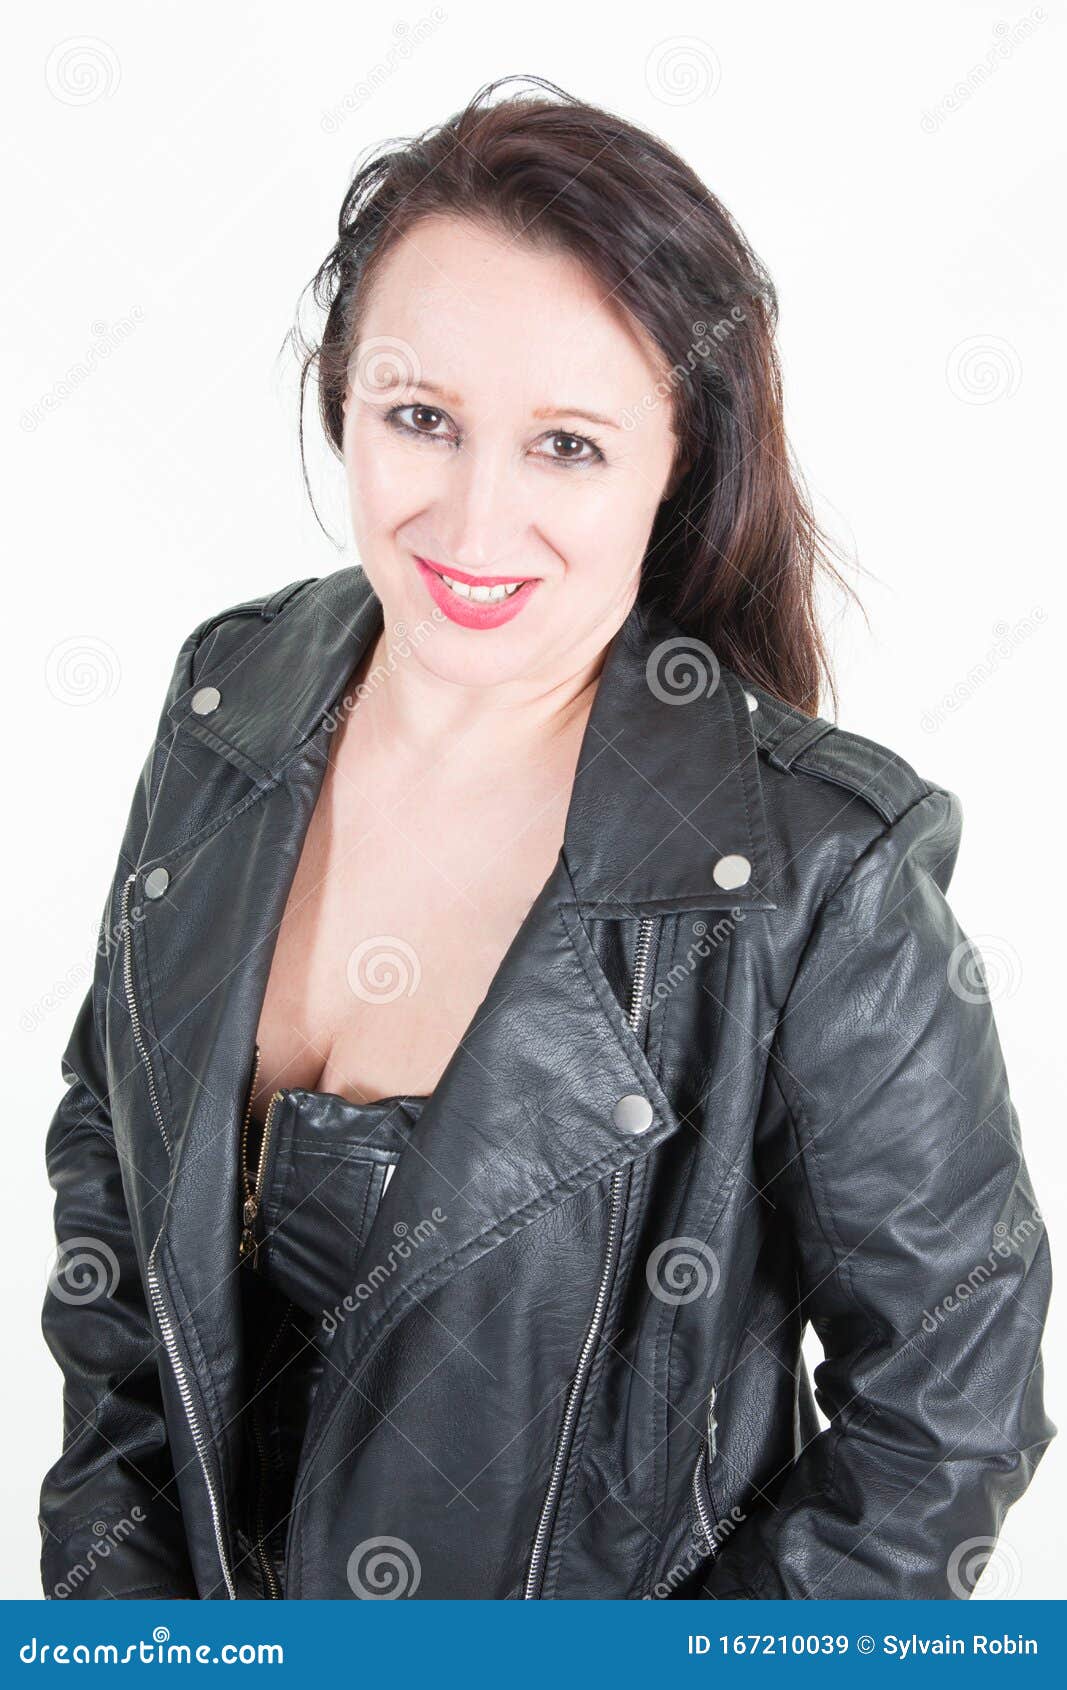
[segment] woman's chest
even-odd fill
[[[557,859],[565,821],[565,794],[530,794],[520,803],[486,797],[453,803],[380,792],[377,802],[354,805],[326,789],[309,826],[279,929],[259,1021],[260,1101],[276,1086],[301,1086],[365,1100],[402,1093],[430,1094],[454,1053],[531,905],[545,883]]]

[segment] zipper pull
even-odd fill
[[[242,1211],[242,1229],[239,1248],[239,1255],[242,1260],[250,1259],[253,1269],[258,1268],[258,1240],[255,1229],[259,1206],[258,1196],[253,1194],[245,1200]]]
[[[242,1209],[242,1228],[239,1249],[239,1260],[250,1258],[252,1267],[257,1269],[259,1244],[257,1224],[260,1210],[264,1176],[275,1108],[283,1093],[280,1089],[274,1091],[270,1098],[262,1130],[254,1175],[246,1166],[245,1173],[246,1194]],[[249,1101],[245,1124],[247,1129],[251,1122],[251,1101]]]
[[[715,1460],[717,1455],[717,1441],[716,1437],[718,1424],[714,1411],[716,1402],[717,1388],[714,1384],[711,1388],[707,1403],[706,1434],[709,1460]]]

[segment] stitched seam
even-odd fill
[[[309,1141],[294,1139],[290,1148],[300,1150],[306,1155],[336,1161],[339,1166],[351,1165],[361,1167],[381,1165],[383,1160],[395,1161],[399,1152],[389,1147],[362,1145],[357,1147],[366,1152],[377,1150],[378,1154],[357,1154],[353,1151],[324,1148],[319,1141]]]
[[[660,1309],[652,1350],[651,1364],[653,1395],[651,1414],[653,1429],[652,1447],[656,1453],[653,1459],[653,1520],[665,1526],[669,1492],[670,1464],[670,1407],[673,1400],[670,1393],[670,1357],[678,1308],[662,1305]],[[681,942],[681,921],[676,917],[670,922],[671,936],[666,977],[671,978]],[[663,1034],[669,1003],[675,998],[673,992],[663,1005],[663,1012],[656,1022],[655,1068],[662,1073]],[[651,1575],[654,1553],[653,1540],[649,1543],[642,1569],[642,1581],[647,1582]],[[649,1030],[651,1035],[653,1018],[650,1007]],[[662,1416],[662,1437],[657,1416]],[[692,1152],[687,1146],[690,1165]]]
[[[731,691],[730,698],[731,708],[728,713],[730,721],[734,747],[734,766],[741,771],[741,788],[746,821],[746,835],[755,854],[757,842],[762,850],[766,848],[766,841],[762,838],[757,841],[753,828],[749,789],[751,773],[747,758],[742,752],[741,742],[737,718],[740,705],[735,694]],[[747,714],[747,704],[743,705]]]
[[[631,1163],[624,1199],[624,1220],[619,1252],[603,1323],[584,1388],[571,1442],[567,1455],[564,1483],[559,1496],[551,1530],[552,1545],[546,1562],[543,1594],[550,1600],[561,1579],[571,1534],[567,1529],[582,1476],[582,1459],[606,1371],[612,1359],[605,1337],[625,1293],[641,1223],[635,1205],[640,1206],[642,1190],[633,1188],[643,1184],[641,1176],[647,1173],[647,1160],[638,1167]]]
[[[217,1458],[219,1473],[218,1500],[224,1537],[228,1545],[232,1538],[232,1525],[229,1508],[230,1479],[224,1440],[218,1430],[220,1415],[213,1376],[208,1368],[168,1238],[163,1234],[162,1245],[170,1268],[172,1293],[177,1304],[179,1296],[185,1312],[179,1323],[189,1351],[195,1379],[205,1414],[210,1423],[203,1429]],[[194,1442],[189,1430],[190,1443]]]
[[[186,839],[179,846],[160,857],[145,859],[142,868],[156,862],[165,861],[172,866],[180,861],[193,849],[205,842],[241,816],[246,811],[273,793],[284,785],[291,765],[307,755],[308,740],[294,748],[267,783],[257,787],[220,816]]]
[[[272,782],[271,771],[267,770],[244,749],[221,734],[216,727],[210,727],[198,721],[195,726],[189,718],[180,718],[177,724],[178,730],[185,729],[196,739],[207,743],[215,749],[239,762],[244,772],[254,772],[255,777],[261,781]]]
[[[574,898],[557,900],[560,909],[574,909],[589,919],[624,917],[633,918],[645,913],[661,914],[686,913],[679,906],[684,905],[688,908],[705,910],[743,908],[747,911],[776,910],[779,906],[763,895],[744,897],[744,888],[735,889],[728,895],[704,884],[690,891],[683,890],[664,898],[641,898],[627,901],[608,898],[588,898],[575,891]]]
[[[867,1325],[871,1322],[870,1313],[857,1293],[853,1275],[852,1258],[838,1230],[813,1141],[808,1147],[800,1135],[799,1124],[800,1117],[810,1126],[799,1102],[795,1107],[785,1092],[777,1070],[769,1070],[783,1100],[797,1150],[797,1161],[804,1177],[813,1214],[833,1264],[833,1270]],[[881,1331],[873,1330],[868,1339],[852,1356],[853,1364],[857,1366],[878,1348],[885,1336]],[[867,1405],[863,1414],[851,1415],[848,1425],[859,1427],[873,1410]],[[839,1415],[834,1425],[843,1433],[847,1428],[845,1421]],[[813,1184],[817,1181],[822,1202],[817,1200]],[[836,1243],[829,1235],[828,1228],[832,1229]],[[810,1166],[807,1153],[809,1147],[811,1152]]]
[[[282,783],[282,774],[278,779],[255,789],[222,815],[189,837],[179,846],[158,857],[144,859],[140,866],[143,871],[156,862],[164,862],[173,865],[181,861],[193,849],[212,837],[254,805],[275,791]]]
[[[162,1055],[162,1046],[158,1036],[147,946],[147,921],[130,923],[130,940],[136,955],[138,970],[137,983],[139,996],[138,1009],[142,1033],[165,1121],[169,1121],[174,1113],[166,1065]],[[173,1144],[164,1142],[169,1167],[173,1154]],[[152,1041],[145,1037],[147,1029],[152,1031]],[[138,1066],[143,1072],[143,1063]]]

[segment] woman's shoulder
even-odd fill
[[[186,636],[176,657],[166,714],[183,713],[189,694],[198,687],[243,668],[242,686],[257,686],[268,696],[283,674],[291,674],[294,660],[312,661],[318,656],[328,662],[337,644],[337,630],[354,624],[367,610],[372,591],[364,571],[357,565],[322,576],[303,577],[211,612]]]
[[[836,873],[857,861],[873,844],[887,840],[901,850],[934,848],[942,858],[954,859],[962,826],[962,807],[958,795],[916,766],[895,748],[820,716],[808,715],[747,680],[743,682],[758,755],[765,815],[769,836],[787,856],[808,855],[812,845],[825,870]]]
[[[183,650],[190,647],[195,657],[202,661],[210,647],[238,642],[252,637],[258,627],[271,622],[289,605],[321,578],[312,576],[299,579],[272,589],[264,594],[232,604],[209,614],[192,631],[184,643]]]

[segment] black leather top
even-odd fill
[[[237,1579],[241,1595],[278,1596],[284,1591],[286,1573],[284,1549],[293,1485],[312,1404],[338,1322],[358,1317],[360,1280],[375,1267],[358,1259],[392,1171],[417,1122],[426,1097],[400,1094],[362,1104],[328,1093],[290,1087],[278,1097],[271,1114],[271,1133],[261,1181],[260,1242],[254,1268],[247,1262],[243,1278],[246,1337],[245,1447],[250,1482],[245,1488]],[[381,1263],[372,1284],[389,1268]]]
[[[262,1177],[259,1269],[284,1295],[315,1318],[326,1316],[354,1288],[358,1257],[392,1171],[406,1145],[426,1099],[422,1096],[399,1094],[367,1103],[352,1102],[335,1094],[292,1088],[283,1090],[273,1109],[268,1157]]]

